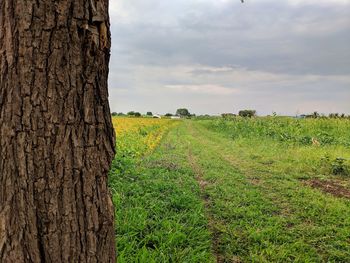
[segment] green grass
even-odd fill
[[[266,138],[265,140],[248,138],[229,139],[221,133],[205,130],[201,124],[187,124],[192,127],[192,135],[188,135],[187,141],[192,141],[192,147],[196,149],[198,161],[205,171],[206,179],[211,182],[206,190],[212,201],[211,212],[216,218],[221,234],[221,251],[227,259],[233,254],[245,262],[350,262],[350,202],[344,199],[336,198],[304,185],[301,179],[331,176],[318,173],[319,164],[312,165],[312,160],[328,151],[344,155],[350,154],[343,148],[317,148],[310,146],[295,146]]]
[[[187,156],[183,151],[183,145],[178,144],[178,135],[173,130],[160,147],[151,155],[138,160],[125,153],[118,155],[112,167],[110,185],[113,192],[113,199],[116,209],[116,226],[118,258],[118,263],[127,262],[214,262],[211,253],[211,241],[210,234],[207,228],[207,220],[204,214],[204,206],[200,198],[200,190],[190,168],[186,163]]]
[[[339,198],[310,187],[305,182],[310,179],[329,180],[336,180],[343,183],[349,190],[350,180],[346,174],[334,175],[331,162],[338,157],[350,159],[349,140],[349,121],[329,120],[296,120],[271,118],[249,120],[239,119],[235,121],[221,120],[186,121],[171,130],[154,153],[138,160],[126,154],[119,153],[111,171],[111,185],[116,212],[116,228],[118,256],[118,262],[221,262],[350,262],[350,200],[343,198]],[[320,142],[320,146],[312,145],[312,137]],[[281,133],[290,135],[281,137]],[[309,141],[301,138],[311,138]]]

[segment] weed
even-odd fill
[[[346,159],[342,157],[331,158],[329,155],[325,155],[325,156],[321,158],[321,162],[322,166],[327,168],[330,174],[334,175],[345,176],[349,176],[350,174],[350,168],[349,161]]]
[[[336,158],[336,159],[331,162],[332,172],[332,174],[337,175],[349,175],[349,169],[347,164],[347,160],[343,158],[339,157]]]

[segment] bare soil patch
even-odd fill
[[[316,188],[321,190],[321,191],[332,194],[333,196],[346,198],[350,200],[350,189],[342,185],[340,181],[332,180],[325,180],[313,179],[308,181],[305,183],[313,188]]]

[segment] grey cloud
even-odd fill
[[[161,64],[189,62],[195,62],[205,65],[216,66],[234,64],[253,69],[262,69],[280,72],[335,74],[344,74],[350,72],[350,52],[347,46],[350,41],[350,7],[326,6],[307,9],[303,7],[293,7],[283,4],[262,3],[249,6],[234,4],[228,5],[224,8],[216,8],[209,5],[200,6],[198,10],[181,10],[180,6],[184,8],[188,5],[182,5],[181,0],[174,12],[178,11],[182,15],[174,14],[164,6],[159,12],[168,13],[169,17],[178,17],[178,19],[170,19],[165,25],[156,22],[157,14],[148,22],[140,13],[140,20],[116,27],[114,35],[118,36],[120,44],[136,51],[135,56],[131,58],[131,62],[147,64]],[[344,21],[335,27],[329,25],[339,20]],[[322,27],[327,27],[326,32],[322,34]],[[313,36],[314,32],[320,33]]]
[[[129,0],[113,4],[111,13],[113,40],[110,82],[110,89],[112,109],[128,110],[127,106],[140,108],[139,110],[168,111],[168,107],[192,105],[196,111],[213,113],[219,110],[232,109],[233,105],[259,107],[261,112],[270,114],[272,105],[287,113],[291,113],[298,107],[308,110],[307,101],[310,101],[310,107],[318,102],[322,111],[329,111],[333,102],[337,110],[350,112],[350,103],[346,103],[346,99],[350,100],[350,83],[346,78],[350,73],[350,4],[343,1],[274,1],[270,0],[258,1],[247,1],[243,6],[240,1],[206,0],[199,1],[193,0],[163,1],[159,0]],[[199,87],[214,88],[211,93],[205,92],[201,95]],[[213,104],[212,96],[214,92],[226,92],[226,98],[218,93]],[[169,86],[183,87],[180,93]],[[188,93],[183,90],[186,86],[191,88]],[[239,91],[230,93],[227,89],[234,89]]]

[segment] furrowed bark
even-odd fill
[[[108,101],[107,81],[110,52],[110,38],[108,8],[108,0],[0,0],[0,262],[115,262],[114,212],[107,184],[107,176],[114,154],[115,142]]]

